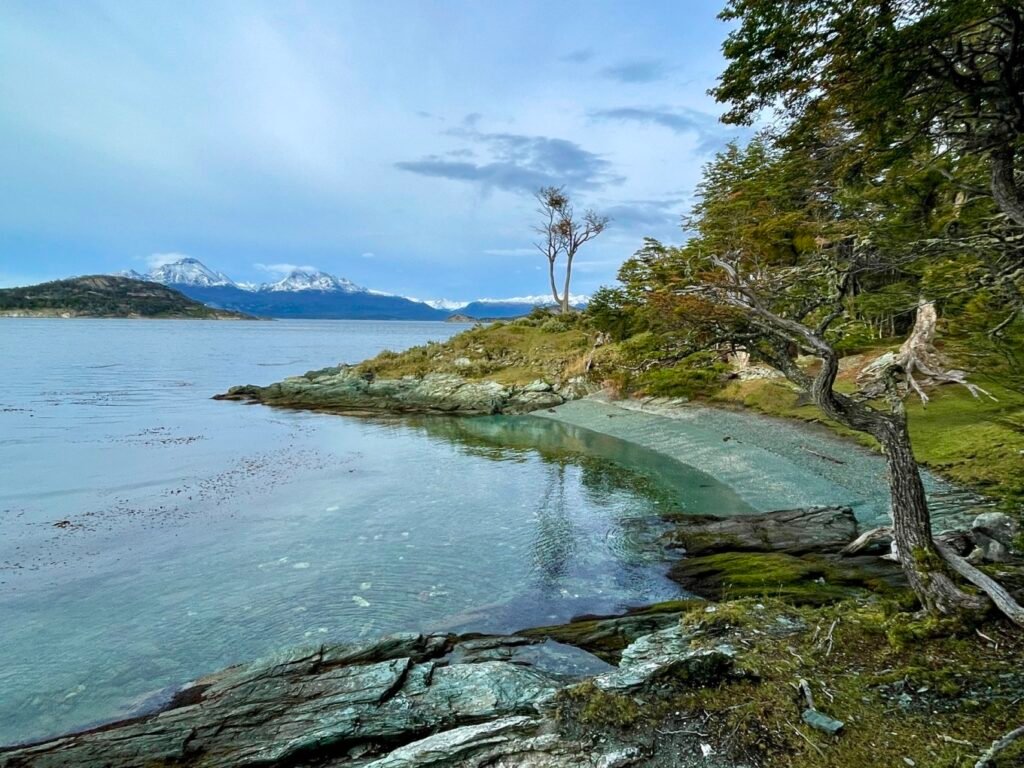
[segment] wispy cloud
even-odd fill
[[[622,107],[592,111],[588,115],[594,120],[613,120],[659,126],[680,134],[691,134],[697,137],[697,150],[703,154],[720,149],[727,141],[743,137],[748,131],[744,129],[724,125],[713,114],[689,108],[645,107]]]
[[[576,143],[564,139],[506,133],[483,133],[472,130],[457,129],[450,132],[480,145],[490,156],[487,162],[471,162],[467,160],[452,160],[429,156],[417,161],[403,161],[395,164],[398,169],[426,176],[475,183],[486,189],[495,188],[515,192],[532,192],[544,185],[565,185],[572,189],[594,189],[623,182],[622,177],[614,174],[610,163],[599,155],[586,150]]]
[[[638,228],[665,227],[663,226],[678,224],[686,201],[682,199],[657,199],[655,200],[629,200],[601,208],[602,212],[610,217],[616,226],[629,229]]]
[[[594,50],[590,48],[584,48],[575,50],[561,57],[560,60],[575,63],[585,63],[594,58],[595,54]]]
[[[671,70],[664,61],[657,59],[636,59],[621,62],[602,69],[600,74],[604,77],[623,83],[635,84],[640,83],[649,83],[665,79]]]

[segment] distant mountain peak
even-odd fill
[[[324,291],[328,292],[339,291],[348,293],[365,292],[365,289],[346,279],[337,277],[313,268],[298,267],[293,269],[281,279],[276,282],[262,285],[260,290],[273,292]]]
[[[197,259],[190,257],[184,257],[175,261],[161,265],[151,270],[148,279],[160,283],[170,285],[188,285],[202,287],[218,287],[223,286],[236,287],[234,281],[222,273],[208,268]]]

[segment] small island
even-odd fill
[[[156,283],[117,276],[94,275],[47,282],[34,286],[0,289],[0,317],[117,318],[194,319],[238,320],[254,318],[237,312],[213,308],[187,297],[174,289]]]

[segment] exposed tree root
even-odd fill
[[[1024,628],[1024,608],[1016,602],[1009,592],[995,581],[957,554],[949,546],[937,540],[935,544],[938,552],[954,571],[966,580],[983,591],[1003,614],[1014,623],[1020,627]]]
[[[897,352],[884,354],[864,368],[858,378],[864,385],[864,393],[875,396],[881,394],[886,373],[895,368],[902,369],[908,387],[926,404],[929,399],[924,387],[931,384],[958,384],[967,388],[975,398],[984,395],[996,400],[994,396],[982,388],[968,381],[966,372],[950,367],[947,359],[935,346],[934,342],[937,322],[937,313],[933,302],[924,302],[919,305],[913,330]]]

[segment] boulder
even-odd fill
[[[729,551],[736,552],[778,552],[797,555],[815,552],[835,552],[848,544],[857,536],[857,523],[852,509],[845,506],[817,506],[761,514],[724,517],[676,515],[672,519],[678,526],[667,536],[671,544],[683,548],[689,555],[703,555]]]
[[[1005,513],[999,512],[986,512],[977,516],[972,525],[972,533],[977,550],[972,553],[972,561],[1007,562],[1020,553],[1019,549],[1021,532],[1017,521]]]

